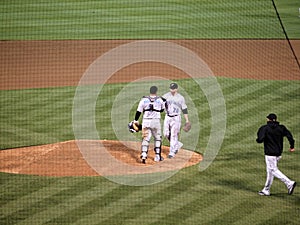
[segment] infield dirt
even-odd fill
[[[32,88],[63,86],[77,86],[80,79],[91,63],[99,57],[110,50],[120,45],[132,42],[124,40],[107,41],[101,40],[83,40],[79,41],[0,41],[0,75],[1,79],[0,90]],[[291,50],[286,40],[179,40],[177,41],[172,41],[195,52],[209,67],[216,76],[221,76],[239,78],[281,80],[300,80],[299,69]],[[174,67],[161,63],[147,62],[130,65],[122,69],[113,75],[108,82],[128,82],[143,77],[156,75],[160,77],[176,79],[190,77],[182,71]],[[291,41],[299,61],[300,59],[300,40]]]

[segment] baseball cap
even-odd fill
[[[170,89],[177,89],[178,87],[177,83],[171,83],[170,85]]]
[[[271,113],[266,117],[269,119],[275,121],[277,120],[277,118],[276,114],[272,113]]]
[[[155,86],[151,86],[150,89],[150,94],[156,94],[158,90],[159,89]]]

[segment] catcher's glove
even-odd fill
[[[190,131],[191,127],[191,123],[190,122],[186,122],[183,128],[184,131],[186,132]]]
[[[142,131],[142,125],[139,124],[138,121],[131,121],[130,123],[129,121],[128,127],[130,132],[132,133],[139,132],[141,129]]]

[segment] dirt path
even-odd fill
[[[0,90],[30,88],[56,86],[76,86],[85,71],[92,62],[100,56],[111,49],[123,44],[131,42],[122,40],[110,41],[105,41],[92,40],[88,41],[0,41],[0,75],[1,79]],[[287,42],[278,40],[225,40],[183,40],[181,41],[172,41],[195,52],[205,61],[216,76],[239,77],[238,78],[300,80],[300,72]],[[111,78],[110,82],[114,82],[131,81],[146,76],[157,76],[174,79],[188,76],[181,71],[168,65],[160,63],[151,62],[134,64],[122,69]],[[300,40],[291,41],[300,60]]]

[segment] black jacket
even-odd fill
[[[279,156],[282,154],[283,146],[283,137],[287,137],[288,140],[290,145],[290,148],[294,148],[294,144],[295,142],[291,133],[284,125],[280,125],[279,122],[275,121],[268,121],[267,124],[260,127],[257,133],[257,137],[256,141],[259,143],[264,143],[264,151],[265,155],[274,156]]]

